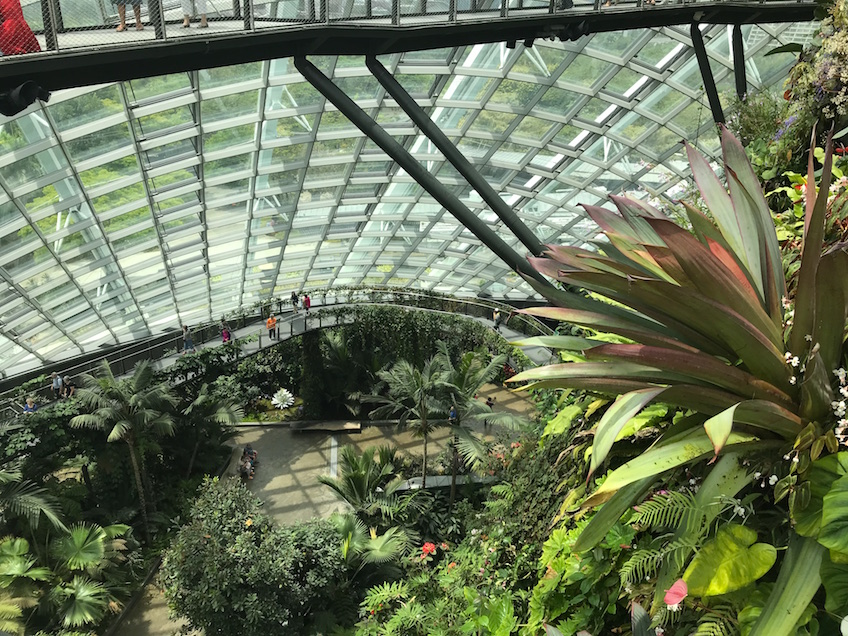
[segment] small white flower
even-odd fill
[[[697,482],[697,480],[693,478],[689,480],[689,485],[695,485]]]
[[[812,335],[808,334],[806,335],[805,336],[805,341],[810,342],[812,342]]]
[[[675,612],[680,611],[680,609],[681,603],[677,603],[673,604],[667,605],[667,609],[671,612]]]
[[[786,362],[788,363],[791,359],[793,356],[794,355],[790,352],[786,352],[784,356]]]
[[[792,458],[793,465],[799,463],[799,457],[796,456]]]
[[[791,301],[785,296],[781,298],[781,300],[782,306],[786,309],[787,309],[792,306],[791,305]]]
[[[845,384],[846,378],[847,373],[845,368],[839,368],[834,370],[833,369],[833,373],[838,379],[841,384]]]
[[[743,517],[747,514],[745,513],[747,512],[745,508],[739,505],[738,505],[733,508],[733,512],[735,516]]]
[[[789,361],[790,365],[793,367],[798,367],[800,363],[798,356],[793,356]]]
[[[761,471],[760,473],[759,471],[754,473],[754,477],[755,479],[759,479],[761,476]]]
[[[848,397],[848,386],[844,386],[840,387],[840,394],[844,397]]]
[[[797,379],[795,376],[791,376],[789,380],[789,381],[791,385],[795,385],[797,381]]]
[[[779,479],[777,475],[771,475],[769,478],[769,485],[775,485]]]
[[[790,455],[789,454],[785,454],[783,457],[784,460],[788,460],[790,459]]]
[[[665,632],[662,627],[657,627],[656,626],[655,631],[656,636],[664,636]]]

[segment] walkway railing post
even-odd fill
[[[161,0],[148,0],[148,9],[149,19],[152,24],[153,25],[156,39],[166,39],[163,8],[162,7]]]
[[[58,4],[57,0],[41,0],[41,10],[44,27],[45,43],[48,50],[58,51],[57,28],[57,16]]]

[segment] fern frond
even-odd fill
[[[686,492],[669,492],[655,495],[650,499],[639,504],[632,519],[631,523],[647,530],[654,530],[676,528],[686,519],[698,518],[698,514],[690,514],[699,512],[699,507],[693,494]]]
[[[693,550],[699,547],[701,536],[685,536],[668,543],[657,549],[645,549],[636,551],[620,569],[620,578],[623,586],[631,586],[654,577],[664,562],[670,559],[680,562]]]
[[[691,636],[737,636],[739,632],[736,626],[736,622],[733,617],[727,615],[716,608],[715,613],[711,612],[703,615],[698,624],[696,629],[692,632]]]

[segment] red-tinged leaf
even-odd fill
[[[806,336],[811,336],[815,326],[816,292],[816,279],[821,256],[825,227],[827,202],[831,180],[833,146],[832,132],[828,136],[819,190],[812,212],[807,211],[809,218],[802,246],[801,263],[798,273],[794,320],[788,343],[790,351],[796,355],[801,356],[807,347]],[[809,183],[807,188],[815,188],[814,183]]]
[[[638,242],[637,234],[627,221],[622,216],[611,210],[597,206],[582,205],[587,214],[601,229],[607,235],[614,234],[633,242]]]
[[[649,403],[664,391],[663,387],[657,388],[641,389],[618,397],[613,405],[609,407],[596,428],[590,464],[589,475],[593,474],[606,458],[619,434],[628,422],[634,417]]]
[[[839,366],[845,334],[845,327],[848,316],[848,252],[844,245],[839,245],[823,256],[819,265],[816,280],[816,299],[815,326],[812,334],[814,343],[818,344],[825,370],[833,370]]]
[[[513,389],[516,392],[534,389],[544,389],[571,388],[580,389],[603,395],[615,396],[635,390],[657,387],[649,383],[631,380],[604,378],[571,378],[566,380],[544,380],[532,382],[527,385]],[[505,380],[512,383],[515,377]]]
[[[794,440],[803,429],[802,420],[797,414],[772,402],[763,400],[748,400],[738,404],[734,416],[734,421],[740,424],[765,430],[789,440]]]
[[[729,246],[752,276],[761,298],[766,298],[762,284],[762,273],[756,237],[756,227],[754,218],[739,216],[725,187],[720,181],[704,157],[687,143],[685,146],[693,177],[710,212],[719,230]]]
[[[707,244],[708,248],[715,258],[721,262],[738,282],[741,288],[745,290],[753,301],[761,302],[756,291],[751,284],[746,274],[734,256],[721,244],[710,237],[706,237]]]
[[[625,362],[587,362],[583,363],[572,363],[556,364],[528,369],[517,374],[510,380],[517,381],[553,380],[575,378],[617,378],[656,383],[685,382],[688,378],[683,375],[640,364]]]
[[[697,290],[718,302],[732,309],[747,319],[759,330],[768,337],[775,347],[783,347],[783,335],[766,312],[757,296],[748,294],[748,290],[728,268],[713,255],[711,251],[688,232],[669,221],[655,220],[651,222],[658,235],[662,237]]]
[[[614,195],[610,195],[610,198],[616,206],[621,214],[633,228],[637,238],[637,242],[646,245],[663,246],[663,241],[646,221],[650,219],[667,218],[655,210],[651,213],[637,202],[627,197]]]
[[[761,399],[779,403],[789,410],[796,406],[790,396],[768,383],[736,367],[730,365],[714,357],[698,352],[688,352],[638,344],[611,344],[605,343],[585,351],[586,360],[615,360],[638,363],[687,376],[739,395],[741,399]]]
[[[662,278],[685,287],[693,287],[694,285],[678,262],[671,250],[666,247],[648,247],[647,249],[651,257],[654,261],[667,275]]]
[[[602,344],[602,341],[572,336],[566,336],[552,335],[550,336],[536,336],[510,342],[511,346],[524,347],[544,347],[569,351],[575,351],[579,352]]]
[[[566,282],[603,294],[642,313],[669,327],[669,331],[689,344],[711,354],[721,355],[715,349],[728,351],[739,357],[751,373],[762,378],[786,392],[790,390],[790,374],[782,352],[768,338],[746,319],[731,309],[693,290],[672,285],[659,281],[627,281],[606,274],[590,273],[573,273],[564,278]],[[685,332],[690,329],[694,334]]]
[[[688,595],[688,588],[684,580],[681,578],[676,581],[665,593],[664,598],[665,605],[679,605]]]
[[[660,346],[675,347],[683,350],[696,351],[698,350],[664,333],[665,327],[636,314],[626,314],[622,317],[599,312],[584,311],[559,307],[540,307],[524,309],[520,313],[542,317],[591,328],[601,332],[616,334],[634,340]]]
[[[735,405],[708,419],[704,424],[704,429],[713,445],[715,454],[718,455],[727,441],[731,433],[733,423],[734,413],[738,405]]]
[[[805,192],[804,234],[806,235],[809,230],[809,226],[816,199],[814,159],[814,153],[812,149],[816,148],[817,136],[816,124],[814,124],[810,141],[810,151],[808,154],[807,185]]]
[[[782,259],[773,220],[760,183],[751,166],[744,149],[739,141],[723,125],[721,138],[726,177],[735,212],[740,219],[751,219],[755,227],[753,235],[745,236],[746,246],[751,245],[752,249],[751,253],[762,263],[759,270],[762,281],[764,303],[770,312],[779,306],[780,300],[786,293]],[[757,273],[748,261],[747,267],[759,289]]]
[[[610,242],[602,248],[606,249],[610,244],[616,249],[617,253],[626,254],[631,263],[634,265],[634,272],[629,272],[623,269],[619,270],[624,274],[634,277],[645,278],[651,278],[665,280],[673,283],[674,281],[668,274],[664,272],[653,258],[650,252],[639,244],[631,243],[614,236],[608,236]]]

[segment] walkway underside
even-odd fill
[[[714,24],[788,23],[812,21],[815,4],[809,3],[771,1],[766,3],[701,3],[644,8],[619,5],[601,10],[553,10],[543,9],[523,9],[502,17],[498,11],[481,12],[451,22],[447,15],[417,16],[414,25],[392,25],[390,18],[355,24],[332,24],[255,22],[252,30],[245,32],[243,20],[216,20],[206,32],[188,30],[173,38],[169,35],[180,24],[164,24],[167,39],[157,38],[153,30],[116,34],[111,25],[102,29],[59,33],[55,36],[59,50],[0,60],[0,89],[17,86],[31,79],[50,91],[67,88],[300,55],[374,55],[492,42],[515,42],[519,45],[543,38],[568,39],[578,31],[602,32],[700,22]],[[84,38],[92,44],[74,49],[73,41]]]

